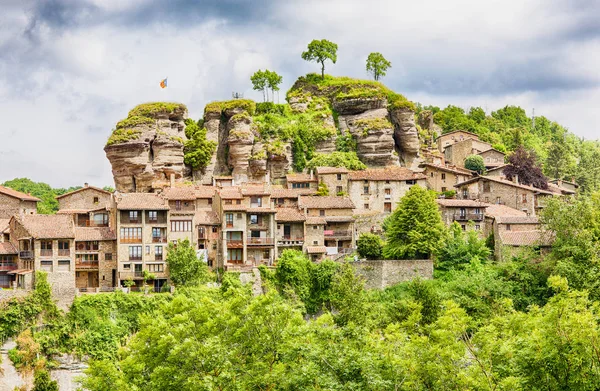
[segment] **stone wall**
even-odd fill
[[[102,192],[93,188],[84,188],[79,191],[58,198],[59,205],[59,209],[92,209],[101,208],[110,204],[111,200],[111,195],[105,192]],[[94,197],[98,198],[98,202],[94,202]]]
[[[376,260],[366,261],[352,262],[357,274],[365,277],[365,287],[368,289],[383,289],[401,282],[410,281],[418,276],[424,279],[433,279],[433,264],[432,260]]]
[[[19,289],[0,289],[0,303],[6,300],[13,298],[23,297],[27,295],[30,291],[31,290]]]

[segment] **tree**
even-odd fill
[[[176,244],[170,243],[167,250],[168,252],[166,260],[169,268],[170,278],[174,284],[184,286],[188,285],[193,286],[210,280],[210,274],[207,266],[202,259],[198,258],[194,249],[189,240],[187,239],[181,241],[180,239]]]
[[[316,194],[318,196],[328,196],[329,194],[329,190],[327,185],[325,182],[321,181],[318,185],[318,188]]]
[[[364,279],[360,276],[356,274],[352,265],[346,262],[342,264],[333,278],[331,285],[331,302],[333,307],[339,312],[335,317],[335,321],[340,325],[345,325],[351,322],[358,324],[363,324],[366,319],[366,296],[364,288]]]
[[[250,78],[253,85],[253,90],[262,91],[263,95],[263,100],[265,103],[268,99],[268,94],[267,90],[268,80],[267,74],[268,70],[263,71],[259,69],[259,70],[254,73]]]
[[[574,161],[572,152],[569,144],[565,143],[564,141],[553,141],[548,150],[548,155],[545,164],[545,172],[553,178],[560,179],[564,179],[569,174],[573,172],[574,166]]]
[[[279,86],[282,82],[282,76],[273,71],[266,70],[266,81],[267,87],[271,90],[272,96],[272,100],[274,103],[274,93],[275,91],[279,91]]]
[[[396,209],[384,222],[383,226],[387,240],[383,250],[384,257],[390,259],[418,259],[427,258],[436,253],[443,244],[443,238],[445,230],[437,204],[435,192],[427,190],[418,185],[413,185],[401,200]]]
[[[31,391],[59,391],[58,382],[51,380],[48,370],[43,369],[35,372],[34,381],[34,387]]]
[[[376,260],[382,258],[383,241],[380,236],[374,234],[368,233],[362,233],[357,241],[357,250],[359,255],[364,258]]]
[[[485,171],[485,165],[483,157],[479,155],[469,155],[465,160],[464,166],[468,169],[474,171],[482,175]]]
[[[458,223],[454,222],[449,230],[448,237],[444,246],[440,250],[436,260],[436,271],[447,271],[451,269],[461,269],[475,260],[480,261],[486,261],[491,254],[490,250],[486,245],[485,240],[479,237],[479,233],[471,228],[465,233]]]
[[[188,139],[184,144],[184,163],[192,167],[193,170],[203,169],[208,165],[211,159],[212,155],[216,149],[216,142],[206,139],[207,132],[206,128],[200,126],[199,123],[190,119],[185,119],[185,134]]]
[[[308,50],[302,53],[301,58],[307,61],[316,62],[321,64],[321,68],[322,78],[324,79],[325,60],[330,60],[334,65],[337,60],[337,53],[338,45],[334,43],[324,39],[320,40],[314,40],[310,42],[308,46]]]
[[[366,64],[366,70],[372,74],[374,78],[377,82],[381,77],[386,75],[387,70],[391,67],[391,62],[385,59],[381,53],[377,52],[369,53]]]
[[[509,156],[508,160],[509,164],[504,168],[503,172],[507,179],[512,180],[516,175],[520,184],[529,185],[542,189],[547,189],[548,187],[547,179],[544,175],[541,168],[538,163],[536,154],[532,151],[527,151],[524,147],[520,146],[514,153]]]

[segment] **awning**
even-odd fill
[[[15,270],[7,272],[7,274],[14,274],[21,275],[28,274],[33,272],[33,270],[29,269],[19,269]]]

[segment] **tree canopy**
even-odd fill
[[[485,171],[485,165],[483,157],[479,155],[469,155],[465,160],[464,164],[465,168],[476,172],[482,175]]]
[[[302,53],[301,58],[307,61],[321,63],[321,73],[323,80],[325,77],[324,73],[325,65],[325,61],[329,60],[335,64],[337,60],[337,55],[338,45],[334,43],[324,39],[320,40],[315,40],[311,41],[308,45],[308,50]]]
[[[374,80],[378,81],[381,77],[385,76],[387,71],[391,66],[391,62],[384,58],[382,54],[378,52],[374,52],[369,54],[366,63],[366,70],[373,75]]]
[[[520,146],[516,151],[509,156],[508,161],[509,164],[504,168],[503,172],[507,179],[511,180],[515,177],[518,177],[519,183],[536,187],[542,189],[548,189],[548,182],[537,160],[537,155],[532,151],[527,151],[524,147]]]
[[[200,283],[208,281],[210,272],[204,260],[198,258],[194,249],[188,239],[176,242],[177,244],[170,243],[167,250],[166,262],[168,266],[171,280],[176,286],[196,285]]]

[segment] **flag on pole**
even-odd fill
[[[167,87],[167,78],[163,79],[160,83],[160,87],[164,89],[165,88]]]

